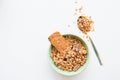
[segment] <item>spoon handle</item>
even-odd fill
[[[102,65],[103,65],[98,52],[90,36],[89,37],[90,41],[95,52],[97,58],[101,66]]]

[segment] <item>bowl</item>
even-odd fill
[[[83,66],[80,67],[77,71],[73,71],[69,72],[68,71],[64,71],[60,69],[55,65],[53,59],[52,61],[51,55],[50,57],[51,51],[53,46],[51,44],[49,50],[49,54],[48,55],[50,64],[52,67],[56,72],[66,76],[71,76],[76,75],[80,73],[84,70],[85,70],[88,65],[89,61],[89,51],[86,41],[79,37],[75,35],[71,34],[66,34],[62,36],[70,36],[75,38],[81,41],[84,47],[86,48],[87,52],[87,57],[86,61],[83,65]]]

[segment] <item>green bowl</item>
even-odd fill
[[[81,38],[72,34],[66,34],[62,36],[71,36],[81,41],[84,46],[86,47],[87,51],[87,56],[86,63],[82,66],[76,71],[68,72],[69,71],[64,71],[58,68],[54,63],[51,57],[50,56],[52,47],[54,46],[50,45],[48,57],[49,57],[49,60],[50,64],[55,71],[63,75],[67,76],[71,76],[76,75],[80,73],[85,69],[86,69],[87,66],[89,61],[89,52],[88,47],[85,41]]]

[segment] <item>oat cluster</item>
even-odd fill
[[[87,32],[90,32],[92,30],[93,26],[93,22],[90,17],[84,16],[79,16],[77,22],[78,27],[83,33],[87,34]]]
[[[64,36],[64,37],[67,41],[71,43],[71,45],[65,52],[61,53],[54,47],[52,47],[51,56],[51,57],[53,60],[55,65],[60,69],[65,71],[69,71],[69,72],[78,70],[81,66],[83,66],[86,61],[87,57],[87,51],[85,47],[86,46],[83,46],[82,42],[79,40],[73,37],[69,36]]]

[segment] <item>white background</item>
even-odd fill
[[[120,12],[119,10],[120,4],[119,0],[79,0],[77,5],[75,4],[75,0],[0,0],[0,80],[120,80],[120,49],[119,44],[120,46],[120,40],[119,36],[120,32]],[[57,73],[50,67],[48,59],[48,49],[49,45],[48,36],[52,33],[56,31],[58,31],[62,33],[62,34],[67,33],[71,33],[76,34],[82,37],[82,35],[75,24],[72,23],[77,20],[76,19],[74,15],[73,15],[75,11],[75,8],[80,7],[81,4],[83,7],[83,12],[87,15],[91,15],[93,20],[94,20],[95,32],[91,34],[91,36],[96,44],[96,46],[100,54],[103,64],[103,66],[100,66],[93,50],[89,46],[91,53],[90,52],[91,56],[90,62],[86,70],[81,73],[78,75],[70,77],[63,76]],[[70,25],[70,27],[67,26]]]

